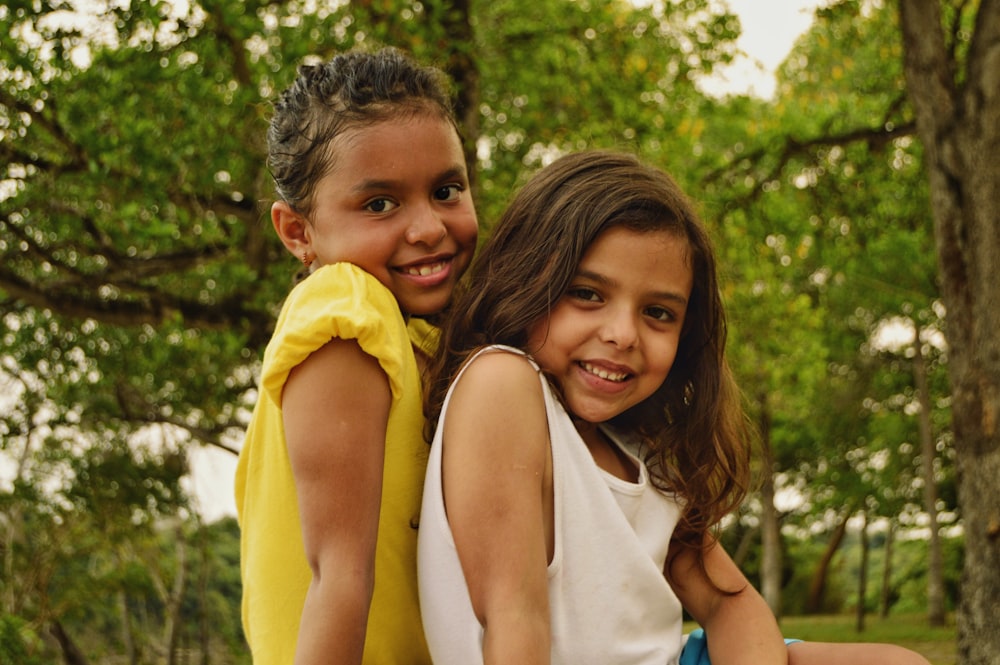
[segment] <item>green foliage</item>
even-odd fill
[[[43,661],[34,655],[39,651],[41,641],[25,620],[18,617],[0,613],[0,663],[17,663],[21,665],[40,665]]]
[[[900,323],[899,329],[941,330],[932,223],[919,143],[914,140],[912,112],[905,100],[901,61],[902,47],[892,8],[844,2],[819,13],[817,21],[781,67],[779,93],[767,117],[742,103],[748,131],[728,165],[710,174],[709,186],[718,191],[728,265],[736,267],[727,296],[733,313],[732,357],[758,418],[768,418],[771,447],[786,484],[809,496],[800,509],[803,522],[812,522],[828,508],[843,507],[851,496],[883,516],[922,510],[915,480],[919,451],[912,372],[912,343],[883,347],[878,336],[888,322]],[[936,404],[934,436],[947,446],[948,415],[944,397],[943,348],[926,343]],[[949,482],[947,455],[938,482]]]
[[[904,613],[927,612],[922,600],[926,591],[927,558],[925,545],[917,540],[905,543],[899,556],[901,565],[897,566],[895,596],[898,600],[893,610]],[[964,553],[963,538],[944,538],[942,542],[944,559],[944,580],[946,609],[950,612],[956,609],[959,602],[962,564]]]
[[[173,599],[167,589],[184,573],[182,642],[240,658],[238,550],[235,522],[201,526],[191,519],[180,482],[190,445],[236,447],[256,393],[254,372],[296,263],[273,237],[266,212],[273,195],[264,163],[264,135],[271,99],[294,78],[296,65],[350,48],[393,44],[446,68],[461,85],[466,139],[473,152],[477,203],[484,234],[524,177],[557,153],[587,147],[622,147],[668,169],[696,199],[718,242],[730,322],[730,354],[756,423],[766,425],[780,486],[801,500],[782,517],[789,535],[824,533],[830,516],[848,506],[903,520],[921,511],[911,343],[883,346],[876,337],[888,321],[926,330],[942,504],[955,508],[948,405],[941,317],[922,149],[913,137],[913,113],[905,99],[896,13],[876,3],[838,2],[823,10],[782,67],[775,100],[706,98],[697,80],[733,58],[739,21],[706,0],[649,4],[548,0],[455,3],[446,0],[365,2],[87,2],[97,22],[66,23],[62,2],[6,2],[0,10],[0,135],[0,334],[4,350],[0,383],[0,451],[17,469],[0,493],[5,522],[2,630],[19,636],[29,659],[42,649],[32,631],[58,618],[95,653],[124,653],[123,626],[135,625],[139,650],[162,647],[158,631]],[[786,606],[802,607],[822,538],[788,536],[786,544]],[[841,608],[854,587],[838,557],[826,602]],[[900,608],[914,605],[918,582],[899,582]],[[202,645],[204,625],[212,626],[212,644]],[[904,561],[899,575],[923,574]]]
[[[393,43],[428,61],[449,64],[457,53],[473,54],[483,102],[470,141],[491,151],[482,164],[478,202],[485,227],[496,216],[525,166],[536,167],[549,152],[591,145],[632,145],[659,161],[684,155],[659,137],[684,134],[701,102],[691,79],[730,58],[737,26],[731,16],[710,14],[703,0],[662,8],[637,9],[626,3],[583,3],[549,0],[526,9],[516,3],[482,3],[468,19],[477,24],[474,44],[445,31],[457,21],[451,4],[398,2],[352,6],[230,2],[176,7],[169,3],[91,4],[94,18],[70,28],[58,19],[61,7],[7,7],[13,31],[0,44],[8,66],[0,79],[5,195],[0,223],[0,291],[11,314],[4,323],[19,367],[46,377],[53,366],[69,375],[46,380],[48,398],[60,408],[76,410],[87,428],[111,421],[168,423],[189,430],[195,439],[217,444],[238,436],[246,418],[238,407],[253,398],[252,371],[289,282],[293,264],[263,217],[271,195],[262,146],[269,102],[307,58],[324,58],[356,44]],[[51,52],[26,47],[29,35],[54,46]]]
[[[701,128],[698,112],[704,100],[694,87],[694,79],[731,59],[738,23],[731,14],[712,15],[702,0],[639,9],[626,3],[553,2],[527,3],[514,0],[484,4],[476,15],[481,91],[480,143],[489,153],[480,163],[482,188],[478,206],[486,226],[498,216],[511,193],[529,173],[559,152],[589,147],[612,147],[634,150],[674,171],[683,181],[689,174],[689,159]]]
[[[239,585],[234,525],[219,535],[189,524],[178,538],[177,520],[189,521],[180,479],[187,471],[186,449],[199,443],[235,448],[255,394],[254,370],[295,267],[265,220],[272,191],[264,163],[264,133],[271,99],[294,78],[296,65],[359,45],[393,44],[447,68],[456,80],[477,82],[475,120],[465,131],[471,144],[491,149],[479,168],[477,198],[486,229],[526,167],[537,167],[552,151],[591,146],[632,146],[660,163],[681,163],[700,130],[695,111],[705,104],[692,80],[731,56],[737,26],[731,16],[711,14],[705,0],[638,9],[626,2],[475,3],[468,15],[450,2],[394,0],[381,3],[226,2],[87,3],[90,18],[68,22],[62,3],[5,3],[0,15],[9,30],[0,35],[0,182],[0,332],[5,350],[2,378],[16,396],[2,411],[3,454],[18,461],[12,491],[0,495],[9,511],[6,582],[7,612],[43,627],[55,621],[90,654],[145,653],[165,648],[160,631],[178,600],[187,619],[181,641],[200,645],[205,624],[230,656],[241,649],[238,616]],[[172,588],[183,580],[184,596],[176,599]]]
[[[782,595],[783,606],[788,616],[807,614],[808,595],[816,562],[823,554],[825,543],[823,539],[795,538],[786,540],[786,570],[789,574]],[[826,588],[820,613],[847,613],[852,607],[846,603],[850,592],[856,585],[855,579],[847,577],[845,561],[846,557],[850,556],[848,548],[842,547],[834,561],[833,568],[826,579]]]

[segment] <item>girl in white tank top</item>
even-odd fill
[[[471,280],[453,303],[433,368],[427,415],[437,424],[426,479],[418,546],[419,591],[424,626],[434,664],[689,665],[706,662],[705,636],[684,648],[681,632],[682,607],[704,628],[714,664],[825,663],[928,665],[918,654],[887,645],[786,644],[767,605],[709,532],[744,499],[749,484],[750,438],[724,354],[726,330],[711,242],[688,201],[669,176],[624,154],[587,152],[565,156],[537,173],[513,200],[471,269]]]

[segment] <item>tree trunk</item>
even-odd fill
[[[927,375],[927,369],[920,336],[921,329],[917,327],[915,331],[914,377],[920,409],[918,416],[922,458],[921,472],[924,482],[923,495],[924,509],[928,516],[928,526],[930,533],[929,546],[927,607],[930,626],[944,626],[945,620],[943,559],[939,528],[937,507],[938,495],[935,471],[936,448],[931,423],[931,401]]]
[[[166,598],[165,608],[164,642],[166,651],[166,665],[176,665],[179,636],[182,620],[181,612],[187,580],[187,545],[183,528],[183,522],[178,520],[175,526],[176,540],[175,554],[177,561],[177,568],[170,591]]]
[[[198,528],[201,564],[201,573],[199,577],[199,592],[198,631],[200,650],[200,665],[211,665],[211,632],[209,624],[209,601],[208,597],[210,580],[213,572],[208,539],[208,532],[206,526],[200,520]]]
[[[869,555],[869,547],[868,526],[869,520],[867,511],[863,511],[863,521],[860,533],[860,559],[858,573],[857,600],[856,609],[856,632],[861,633],[865,631],[865,617],[867,585],[867,578]]]
[[[465,156],[468,166],[470,183],[476,187],[475,177],[477,160],[477,144],[480,132],[480,73],[470,45],[477,43],[471,17],[472,11],[470,0],[451,0],[445,4],[445,10],[437,18],[445,28],[450,43],[457,47],[449,50],[448,60],[445,66],[446,71],[455,83],[456,93],[455,113],[462,130]]]
[[[844,538],[846,532],[847,522],[852,510],[848,509],[834,531],[813,575],[804,609],[806,614],[818,614],[823,610],[826,582],[832,560]]]
[[[1000,407],[1000,272],[997,265],[1000,249],[1000,85],[1000,0],[955,5],[977,15],[949,22],[955,33],[945,37],[939,0],[900,0],[900,19],[904,44],[904,71],[928,170],[943,303],[947,310],[947,332],[959,503],[962,511],[965,546],[961,599],[957,614],[959,665],[996,665],[1000,649],[1000,544]],[[971,35],[967,50],[956,47],[961,31]]]
[[[49,626],[49,631],[58,643],[65,665],[89,665],[89,662],[83,652],[66,632],[62,624],[57,620],[53,620]]]
[[[770,436],[770,416],[766,393],[762,394],[758,401],[760,409],[760,434],[762,453],[762,473],[761,502],[762,506],[761,525],[762,558],[761,565],[761,593],[776,618],[780,618],[782,609],[781,604],[782,560],[780,526],[774,502],[775,491],[774,480],[774,464]]]
[[[891,584],[895,530],[895,519],[890,519],[886,536],[884,551],[884,560],[882,580],[880,593],[879,616],[883,619],[887,618],[892,604],[891,594],[892,594]]]
[[[737,547],[731,554],[733,562],[737,567],[742,569],[749,554],[760,528],[760,526],[747,528],[743,534]]]
[[[132,619],[132,614],[129,609],[128,594],[125,588],[120,588],[114,593],[121,617],[122,642],[125,647],[127,665],[138,665],[140,661],[141,646],[136,635]],[[116,548],[112,553],[114,563],[121,569],[125,569],[129,557],[123,554],[122,549]]]
[[[5,520],[0,521],[0,527],[3,531],[3,579],[5,583],[3,587],[2,603],[0,610],[3,614],[13,615],[17,614],[17,588],[14,582],[15,578],[14,573],[15,567],[14,563],[15,545],[18,536],[23,530],[22,510],[20,506],[14,504],[7,509],[4,516]]]

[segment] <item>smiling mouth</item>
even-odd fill
[[[449,261],[443,260],[437,262],[415,266],[403,267],[398,270],[403,273],[410,276],[420,277],[433,275],[442,272],[448,265]]]
[[[579,365],[583,370],[602,379],[614,382],[622,382],[629,378],[630,374],[626,372],[613,372],[597,367],[586,362],[580,362]]]

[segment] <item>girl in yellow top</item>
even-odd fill
[[[478,223],[468,188],[467,168],[444,77],[437,69],[421,67],[391,48],[374,54],[345,53],[322,65],[300,67],[298,79],[278,100],[268,134],[269,164],[279,195],[271,210],[272,224],[286,248],[307,266],[309,274],[290,292],[263,358],[259,397],[236,470],[236,499],[240,523],[244,628],[256,665],[322,663],[430,664],[420,619],[416,579],[416,531],[427,451],[423,436],[421,365],[435,344],[433,329],[417,317],[441,312],[474,254]]]

